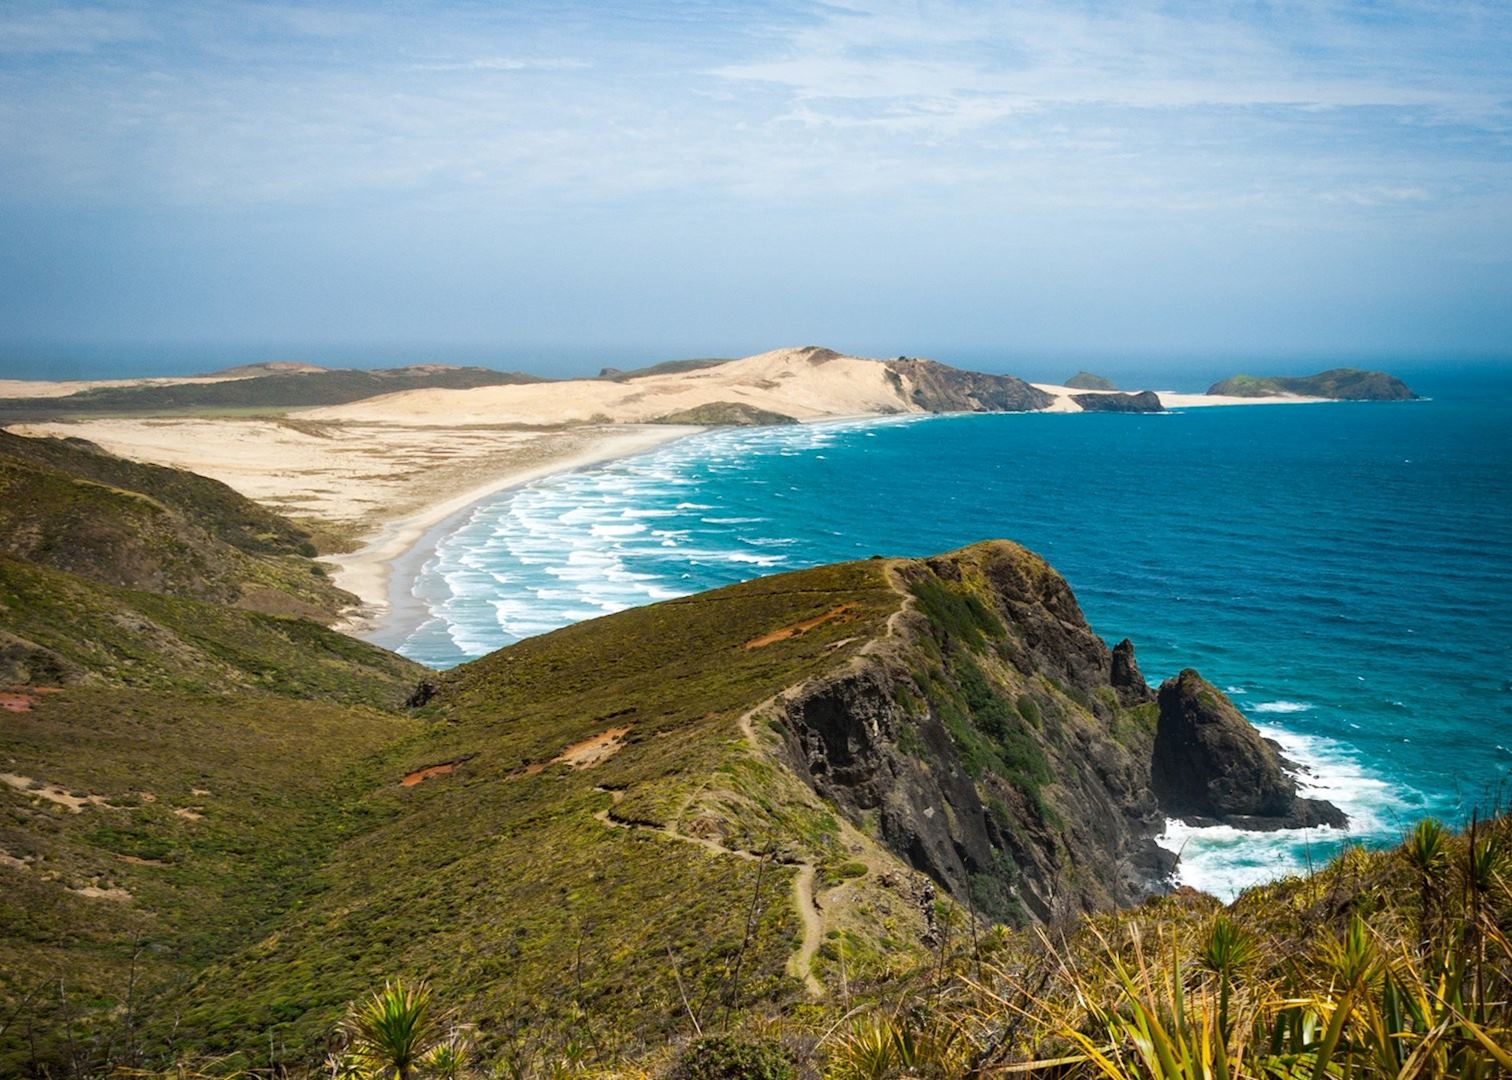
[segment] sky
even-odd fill
[[[0,0],[0,375],[41,377],[204,369],[213,362],[285,358],[368,365],[423,360],[483,363],[560,374],[687,356],[731,356],[810,342],[865,355],[924,355],[1002,369],[1048,362],[1265,358],[1292,369],[1339,357],[1405,357],[1419,363],[1512,355],[1512,3],[1253,3],[730,3],[188,3],[171,0],[85,4]]]

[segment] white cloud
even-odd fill
[[[152,37],[146,21],[133,13],[88,7],[78,8],[18,5],[7,11],[0,11],[0,54],[33,54],[37,55],[87,53],[106,46],[143,41]]]
[[[1395,5],[1366,20],[1351,6],[1299,2],[1263,18],[1253,7],[923,3],[802,5],[771,17],[715,6],[701,23],[651,9],[640,19],[519,8],[351,9],[307,5],[145,6],[29,10],[17,40],[31,45],[0,63],[0,141],[15,149],[0,166],[0,199],[217,205],[333,202],[371,196],[538,207],[660,199],[678,205],[801,203],[817,206],[930,193],[995,213],[1143,207],[1181,213],[1317,214],[1320,206],[1412,210],[1468,193],[1507,192],[1512,78],[1503,62],[1512,29],[1496,8]],[[1425,200],[1390,193],[1435,192]],[[108,63],[90,51],[111,46]]]

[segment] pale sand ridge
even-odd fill
[[[538,384],[480,387],[466,390],[424,389],[397,392],[348,404],[308,410],[300,415],[315,420],[380,422],[410,425],[500,423],[540,425],[591,422],[642,423],[713,401],[741,403],[801,420],[877,414],[923,412],[909,395],[911,388],[881,362],[809,348],[781,349],[695,371],[645,376],[627,381],[577,380]]]

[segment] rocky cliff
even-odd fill
[[[1089,393],[1072,395],[1071,399],[1085,412],[1150,413],[1165,411],[1159,396],[1152,391],[1142,391],[1135,393]]]
[[[951,367],[932,360],[900,357],[884,362],[898,389],[922,410],[930,412],[1003,412],[1041,410],[1052,404],[1054,397],[1013,376],[989,374]]]
[[[1014,544],[993,543],[894,568],[899,586],[911,599],[886,642],[842,671],[806,685],[785,699],[781,712],[787,760],[823,796],[966,904],[996,919],[1048,919],[1060,908],[1092,909],[1126,905],[1166,887],[1176,859],[1153,843],[1167,816],[1196,815],[1251,829],[1345,823],[1334,807],[1300,799],[1276,752],[1218,692],[1203,682],[1195,709],[1192,671],[1163,687],[1158,703],[1143,679],[1127,639],[1111,651],[1087,624],[1067,584],[1042,560]]]
[[[1320,825],[1342,827],[1347,824],[1345,816],[1329,802],[1298,797],[1296,779],[1287,770],[1279,754],[1215,687],[1189,668],[1159,687],[1159,714],[1153,750],[1152,787],[1166,812],[1198,824],[1222,823],[1248,829],[1296,828]]]

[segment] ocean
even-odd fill
[[[1304,789],[1341,805],[1354,822],[1347,837],[1328,830],[1258,834],[1171,825],[1162,842],[1182,853],[1181,880],[1223,896],[1324,858],[1345,842],[1388,843],[1425,813],[1455,822],[1496,801],[1512,767],[1512,378],[1419,385],[1430,401],[1190,409],[1163,415],[982,415],[894,418],[700,434],[637,458],[541,481],[480,504],[443,538],[413,584],[430,617],[402,641],[401,653],[444,668],[566,623],[770,573],[868,555],[925,556],[986,538],[1011,538],[1042,554],[1069,580],[1090,623],[1110,643],[1130,636],[1151,685],[1187,666],[1196,667],[1304,768]]]

